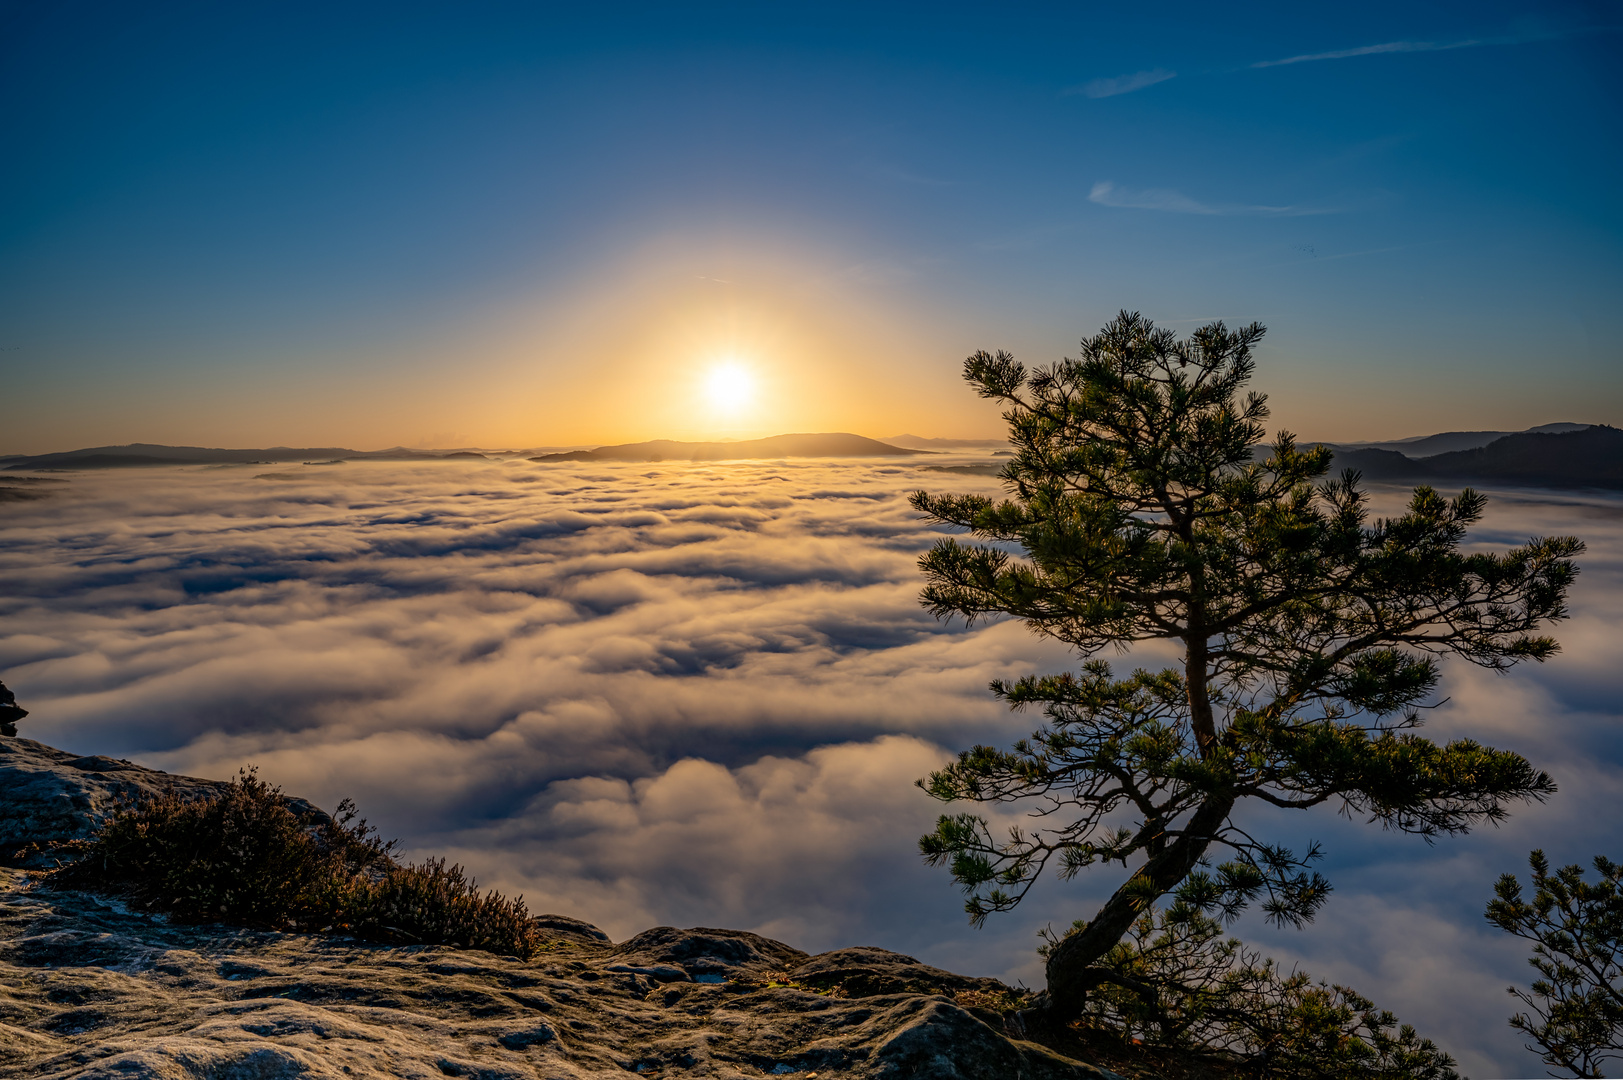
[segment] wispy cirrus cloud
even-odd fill
[[[1079,95],[1094,99],[1111,97],[1129,93],[1175,78],[1176,72],[1160,67],[1112,78],[1098,78],[1081,85],[1068,88],[1062,92],[1065,96]]]
[[[1312,62],[1344,59],[1386,54],[1440,52],[1491,46],[1507,46],[1547,41],[1584,33],[1615,31],[1618,27],[1593,26],[1567,30],[1461,39],[1450,41],[1424,41],[1400,40],[1350,48],[1303,54],[1252,63],[1249,68],[1258,69]]]
[[[1393,53],[1416,53],[1454,50],[1498,43],[1510,43],[1504,40],[1467,39],[1453,42],[1396,41],[1317,53],[1305,54],[1253,63],[1249,67],[1257,69],[1320,61],[1342,59]]]
[[[856,171],[869,178],[890,183],[921,187],[946,188],[961,186],[962,181],[939,176],[893,164],[872,162],[859,165]]]
[[[1226,71],[1263,69],[1305,63],[1391,54],[1443,52],[1483,47],[1510,46],[1547,41],[1583,34],[1615,32],[1623,27],[1613,26],[1587,26],[1583,27],[1532,33],[1463,38],[1443,41],[1400,40],[1296,55],[1259,61]],[[1105,98],[1133,92],[1177,77],[1179,72],[1158,67],[1112,78],[1099,78],[1062,90],[1064,96],[1080,95],[1090,98]],[[1210,70],[1193,73],[1209,75],[1221,72]]]
[[[1153,188],[1135,190],[1118,187],[1111,181],[1099,181],[1094,184],[1089,194],[1089,201],[1109,207],[1157,210],[1168,212],[1209,215],[1215,215],[1223,212],[1220,208],[1200,202],[1173,189]]]
[[[1175,213],[1216,216],[1306,216],[1338,212],[1332,208],[1308,207],[1295,205],[1225,204],[1204,203],[1173,189],[1161,188],[1132,189],[1119,187],[1109,180],[1094,183],[1088,197],[1090,201],[1106,207],[1150,210]]]

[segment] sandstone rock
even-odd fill
[[[718,982],[742,976],[770,976],[809,959],[807,954],[783,944],[748,932],[700,928],[681,930],[671,927],[657,927],[641,933],[617,947],[614,952],[628,963],[654,969],[661,968],[701,982]]]
[[[789,973],[793,979],[817,985],[838,985],[850,996],[897,993],[950,995],[966,991],[994,993],[1008,989],[995,979],[965,977],[923,964],[911,957],[874,947],[855,947],[836,950],[818,955],[791,969]]]
[[[32,853],[0,871],[0,1078],[43,1077],[58,1080],[202,1080],[206,1078],[510,1078],[819,1076],[907,1080],[1081,1080],[1115,1075],[1007,1035],[994,1012],[956,1003],[953,995],[1008,989],[991,980],[965,978],[881,949],[845,949],[814,956],[756,934],[722,929],[657,927],[615,946],[597,927],[562,914],[538,917],[551,943],[534,961],[442,947],[392,947],[332,936],[281,934],[214,925],[177,925],[105,897],[47,888],[44,873],[15,865],[37,861],[39,841],[88,836],[121,798],[173,788],[206,796],[222,787],[217,782],[172,776],[112,759],[76,757],[24,739],[0,743],[0,844]]]
[[[587,944],[612,944],[610,937],[594,925],[568,916],[553,914],[534,915],[534,920],[541,929],[548,931],[550,935],[566,941],[575,941]]]
[[[745,980],[763,964],[743,948],[775,962],[798,951],[756,935],[728,931],[657,928],[619,947],[562,938],[534,962],[438,947],[389,948],[340,938],[248,931],[218,926],[178,926],[93,895],[44,889],[37,873],[0,868],[0,1077],[99,1078],[474,1077],[574,1078],[615,1076],[714,1077],[804,1076],[936,1080],[1020,1077],[1026,1080],[1078,1080],[1112,1075],[1006,1036],[944,996],[901,993],[843,998]],[[693,964],[725,963],[736,977],[724,983],[667,982],[630,969],[626,957],[651,955],[686,956]],[[879,981],[900,962],[867,972],[844,950],[823,967]]]

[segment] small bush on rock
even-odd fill
[[[189,799],[171,793],[148,799],[116,815],[94,840],[80,846],[80,858],[53,876],[55,884],[121,893],[142,910],[160,910],[186,922],[215,920],[268,928],[295,928],[310,921],[335,898],[341,882],[389,864],[393,845],[382,843],[364,821],[354,824],[355,810],[347,800],[340,805],[338,819],[302,817],[290,810],[281,792],[245,769],[217,798]]]
[[[138,909],[162,912],[185,922],[217,921],[264,929],[346,932],[367,940],[395,943],[442,944],[529,957],[544,946],[522,900],[479,890],[460,868],[434,859],[419,865],[400,865],[392,856],[396,843],[383,841],[346,798],[333,819],[317,812],[296,815],[281,792],[244,768],[217,798],[189,799],[171,794],[148,799],[117,814],[94,840],[72,846],[79,857],[50,877],[53,885],[122,895]]]
[[[494,890],[481,893],[459,865],[445,866],[445,859],[429,859],[419,865],[391,866],[378,881],[363,881],[345,897],[336,916],[344,922],[344,929],[370,940],[442,944],[529,957],[542,948],[542,942],[521,898],[508,900]]]

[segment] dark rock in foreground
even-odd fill
[[[121,797],[176,788],[206,796],[222,787],[218,782],[177,777],[107,758],[78,757],[20,738],[0,743],[0,833],[12,866],[0,869],[0,1077],[137,1078],[583,1077],[636,1075],[675,1077],[837,1076],[932,1080],[1066,1080],[1113,1075],[1005,1034],[998,1013],[955,1002],[1007,990],[995,981],[954,975],[882,949],[850,948],[813,956],[758,935],[730,930],[654,928],[616,946],[589,923],[558,914],[537,917],[552,943],[531,961],[448,948],[366,945],[343,937],[256,932],[215,925],[180,926],[104,897],[45,888],[42,873],[17,865],[42,861],[41,842],[88,836]]]
[[[17,736],[16,722],[28,716],[28,711],[20,707],[17,703],[13,693],[0,682],[0,736],[13,737]]]

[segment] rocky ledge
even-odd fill
[[[25,739],[0,742],[0,1077],[114,1078],[341,1078],[386,1077],[567,1078],[636,1075],[655,1077],[837,1077],[1058,1080],[1116,1076],[1017,1037],[990,1003],[1006,998],[1009,989],[994,980],[962,977],[879,948],[846,948],[814,956],[746,931],[658,927],[617,944],[589,923],[558,914],[537,917],[551,939],[545,952],[529,961],[443,947],[390,947],[330,936],[258,932],[217,925],[178,925],[104,897],[43,887],[48,842],[89,836],[122,799],[174,787],[211,794],[218,782],[171,776],[113,759],[77,757]]]

